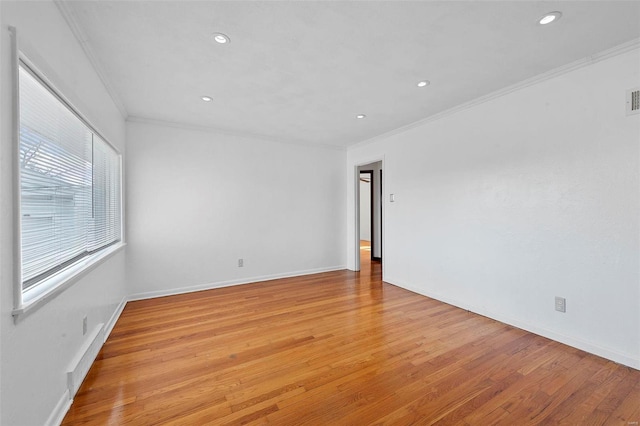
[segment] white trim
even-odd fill
[[[68,388],[59,400],[45,423],[46,426],[59,426],[73,403],[73,399]],[[125,295],[104,327],[104,337],[101,343],[101,348],[103,347],[115,325],[122,313],[127,303],[127,298]],[[92,364],[95,362],[95,359]]]
[[[21,318],[34,311],[65,290],[87,273],[117,252],[126,245],[124,238],[125,219],[124,210],[124,180],[123,157],[121,153],[75,106],[40,68],[48,69],[47,63],[42,60],[37,65],[29,58],[36,53],[28,48],[26,53],[22,50],[23,46],[19,45],[15,27],[8,27],[13,39],[12,45],[14,82],[13,87],[14,104],[13,117],[13,133],[14,153],[12,161],[14,183],[13,188],[13,219],[14,239],[13,243],[14,253],[14,309],[12,313],[16,325]],[[102,139],[117,154],[120,165],[120,236],[121,240],[112,246],[84,258],[48,278],[41,284],[25,292],[22,287],[21,232],[20,168],[19,147],[20,141],[19,130],[20,126],[19,107],[19,72],[21,66],[33,76],[92,132]]]
[[[353,271],[357,272],[361,270],[360,249],[360,225],[361,227],[360,218],[360,179],[359,166],[355,164],[354,169],[354,189],[355,193],[354,200],[355,221],[354,230],[354,252],[355,258]],[[371,234],[371,238],[373,241],[374,236]],[[371,220],[373,223],[373,216]],[[373,200],[370,201],[373,203]]]
[[[127,222],[126,213],[126,209],[125,202],[126,204],[125,183],[126,174],[125,171],[125,161],[123,153],[119,153],[120,169],[120,234],[120,242],[125,245],[127,244],[126,233],[126,220]]]
[[[387,277],[384,281],[390,284],[407,290],[451,305],[498,321],[570,346],[633,368],[640,370],[640,359],[636,356],[603,347],[595,343],[578,338],[571,337],[530,323],[512,318],[456,299],[441,295],[436,293],[426,292],[417,287],[392,278]]]
[[[83,50],[86,56],[121,115],[126,121],[128,113],[122,100],[113,86],[101,62],[95,54],[92,49],[85,31],[79,23],[75,13],[66,1],[54,0],[54,3],[67,23],[76,39]]]
[[[86,257],[47,279],[48,283],[37,286],[45,289],[37,293],[27,302],[23,302],[22,305],[16,307],[12,312],[16,324],[22,319],[42,306],[75,283],[105,261],[123,249],[127,244],[120,242],[97,253],[91,256]],[[22,281],[18,279],[17,282]]]
[[[68,388],[61,397],[51,413],[45,423],[46,426],[59,426],[62,422],[66,414],[70,408],[73,401],[70,397]]]
[[[12,190],[13,236],[12,240],[13,256],[13,306],[15,308],[23,305],[22,281],[21,230],[21,222],[22,218],[20,209],[21,203],[20,170],[18,165],[20,164],[20,130],[20,119],[19,114],[20,110],[19,85],[19,53],[17,35],[17,31],[15,27],[9,27],[11,43],[12,111],[12,154],[11,158],[12,178]]]
[[[184,294],[194,292],[239,285],[248,284],[285,278],[295,277],[342,270],[346,269],[346,264],[337,266],[298,271],[284,273],[259,276],[240,279],[223,281],[216,282],[186,287],[182,287],[164,290],[153,291],[133,294],[128,297],[127,301],[141,300],[174,295]]]
[[[385,223],[386,213],[386,205],[385,200],[387,175],[385,169],[385,155],[381,155],[367,160],[358,161],[353,163],[354,169],[354,203],[355,214],[353,218],[348,215],[347,221],[355,220],[354,265],[354,269],[348,269],[355,271],[360,271],[361,267],[360,262],[360,250],[359,246],[360,230],[360,204],[359,193],[360,189],[359,180],[359,167],[374,163],[381,162],[380,169],[386,177],[382,179],[380,200],[382,208],[381,226],[382,236],[386,235]],[[385,239],[381,237],[381,243],[380,252],[383,263],[386,255],[385,247]],[[384,282],[384,267],[382,267],[382,279]],[[348,240],[347,246],[350,244]]]
[[[294,140],[282,139],[265,135],[221,129],[216,127],[181,123],[156,119],[137,116],[129,116],[126,121],[132,123],[136,123],[175,128],[185,130],[195,131],[220,135],[251,139],[261,140],[274,143],[279,143],[283,144],[301,146],[334,150],[339,151],[346,151],[348,147],[323,143],[313,143]]]
[[[640,48],[640,37],[606,50],[559,67],[514,84],[437,113],[420,120],[373,137],[347,146],[349,150],[359,148],[421,126],[441,119],[476,106],[507,95],[511,93],[591,65],[599,62],[631,51]]]
[[[121,301],[112,315],[108,321],[105,326],[104,342],[106,342],[122,313],[126,305],[128,299],[126,295]]]

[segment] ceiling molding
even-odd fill
[[[104,86],[115,105],[124,119],[127,120],[128,113],[122,100],[114,88],[107,75],[102,64],[91,48],[88,37],[82,27],[79,23],[73,10],[70,8],[65,0],[53,0],[70,28],[73,34],[79,43],[88,59]]]
[[[465,103],[453,107],[420,120],[373,137],[348,146],[348,150],[355,149],[396,135],[421,126],[441,119],[465,110],[504,96],[509,94],[554,78],[599,62],[631,51],[640,48],[640,37],[613,47],[601,52],[578,60],[498,90]]]
[[[175,128],[178,129],[194,131],[226,136],[265,141],[267,142],[318,148],[339,151],[347,151],[346,147],[324,143],[318,143],[281,139],[264,135],[256,134],[245,132],[239,132],[222,129],[214,127],[181,123],[138,116],[128,116],[126,121],[130,123],[136,123]]]

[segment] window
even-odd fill
[[[19,180],[20,212],[21,300],[26,303],[60,285],[60,276],[97,255],[121,240],[121,223],[120,190],[121,166],[120,155],[24,63],[20,62],[18,75],[19,93]]]

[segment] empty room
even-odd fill
[[[138,1],[0,0],[0,424],[4,426],[75,425],[427,425],[637,425],[640,421],[640,1]]]

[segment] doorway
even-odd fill
[[[382,263],[382,212],[382,160],[356,167],[357,180],[356,191],[357,208],[356,221],[357,234],[356,241],[357,256],[356,261],[356,270],[374,270],[381,271]],[[376,268],[371,268],[372,264]]]
[[[374,226],[373,215],[374,217],[373,206],[373,200],[374,196],[373,189],[373,180],[374,170],[362,170],[359,172],[360,202],[360,242],[359,240],[361,254],[366,251],[370,253],[370,260],[373,260],[374,254],[373,244]]]

